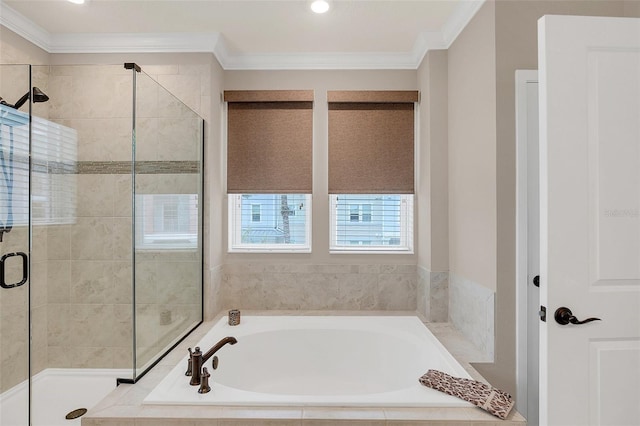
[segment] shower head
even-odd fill
[[[49,100],[49,97],[37,87],[34,86],[31,92],[28,92],[19,99],[14,105],[10,104],[5,101],[0,97],[0,104],[8,106],[15,109],[19,109],[30,97],[32,94],[32,100],[34,103],[45,102]]]
[[[33,86],[33,101],[34,103],[38,103],[45,102],[49,100],[49,97],[37,87]]]

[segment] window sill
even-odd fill
[[[281,253],[286,254],[307,254],[312,252],[310,248],[290,249],[292,248],[284,249],[280,249],[254,248],[235,248],[227,250],[227,253],[231,254],[242,253],[246,254],[261,253],[266,253],[277,254]]]
[[[379,250],[373,249],[361,249],[357,250],[353,249],[330,249],[329,254],[363,254],[367,255],[371,254],[373,255],[380,254],[405,255],[414,255],[414,250],[402,249],[395,250],[383,249]]]

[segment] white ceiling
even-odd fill
[[[310,11],[310,0],[89,0],[83,5],[76,5],[64,0],[0,0],[0,23],[51,53],[140,52],[213,52],[225,69],[415,69],[428,49],[447,48],[479,8],[484,0],[331,0],[331,11],[320,16]]]

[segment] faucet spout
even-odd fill
[[[191,361],[191,374],[190,385],[196,386],[201,384],[202,368],[206,361],[214,355],[220,349],[227,344],[233,345],[237,343],[237,339],[233,337],[225,337],[218,342],[210,349],[206,353],[202,353],[199,347],[196,347],[192,354],[190,351]]]
[[[233,345],[237,343],[237,339],[234,337],[225,337],[215,344],[210,350],[203,354],[202,359],[202,364],[204,365],[208,359],[209,359],[220,349],[227,344]]]

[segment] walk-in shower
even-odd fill
[[[65,414],[74,416],[118,381],[135,382],[174,345],[202,321],[202,178],[203,120],[133,63],[114,66],[61,66],[0,65],[0,236],[0,425],[70,425],[81,420],[65,420]]]

